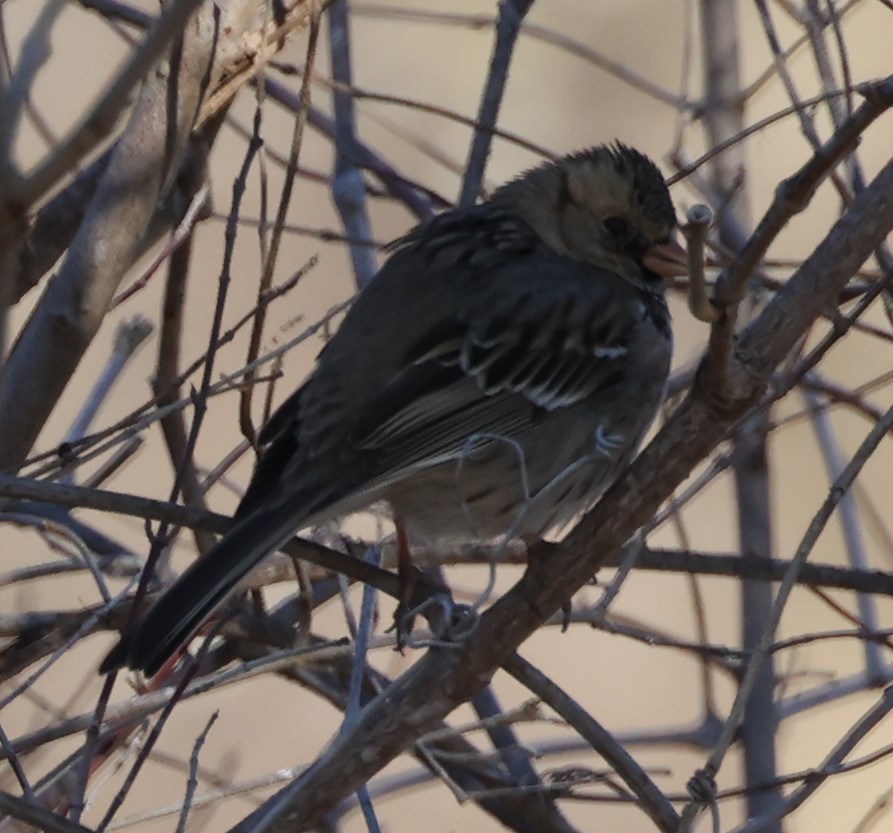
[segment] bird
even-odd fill
[[[104,658],[101,674],[127,666],[151,676],[188,641],[258,563],[301,530],[385,501],[410,547],[514,539],[530,541],[566,523],[594,503],[630,462],[662,402],[672,356],[672,329],[664,290],[668,279],[686,274],[686,251],[676,240],[676,217],[669,190],[657,165],[637,149],[614,141],[539,164],[497,188],[484,202],[439,213],[390,245],[386,261],[356,299],[333,337],[324,345],[307,380],[281,404],[257,436],[261,452],[229,532],[181,574]]]

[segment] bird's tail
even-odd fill
[[[125,666],[143,671],[150,676],[156,673],[168,658],[197,631],[204,621],[263,558],[286,542],[300,526],[301,516],[292,508],[284,506],[252,513],[239,522],[211,549],[188,568],[107,655],[100,667],[100,673],[105,674]]]

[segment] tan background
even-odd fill
[[[557,47],[522,37],[499,125],[557,153],[619,137],[664,163],[674,135],[675,111]],[[563,636],[544,630],[528,642],[523,653],[553,676],[612,731],[656,734],[695,723],[704,708],[697,665],[689,656],[578,628]],[[178,707],[158,748],[183,760],[214,708],[221,714],[201,754],[204,768],[240,782],[308,762],[338,727],[341,716],[306,692],[281,682],[266,680],[261,684],[242,684]],[[353,30],[355,83],[364,89],[417,99],[473,117],[490,53],[491,32],[462,25],[403,22],[357,15]],[[528,19],[580,41],[670,90],[680,90],[690,3],[662,0],[541,0]],[[63,8],[34,100],[55,131],[63,134],[110,77],[127,51],[124,42],[96,18],[71,3]],[[384,104],[360,103],[360,135],[407,173],[452,200],[457,192],[457,175],[395,135],[385,122],[434,145],[461,167],[470,135],[467,127],[429,114]],[[789,557],[828,486],[809,426],[800,420],[772,435],[776,552]],[[33,685],[34,698],[21,699],[0,713],[3,728],[12,739],[36,729],[59,709],[71,715],[90,709],[100,684],[93,670],[111,635],[91,640],[92,657],[83,652],[58,664]],[[276,282],[316,253],[321,261],[287,303],[275,306],[268,329],[270,336],[291,316],[303,316],[291,335],[352,291],[348,262],[342,247],[307,236],[288,235]],[[850,830],[893,777],[893,763],[885,761],[855,775],[838,776],[789,822],[791,832]],[[778,738],[780,771],[816,765],[876,695],[868,692],[787,721]],[[682,638],[693,638],[691,603],[684,577],[633,574],[615,604],[616,613]],[[437,785],[376,804],[386,830],[492,830],[496,823]],[[809,151],[790,117],[747,141],[749,200],[755,218],[767,206],[777,182],[804,162]],[[162,275],[111,315],[40,440],[41,450],[58,444],[110,350],[116,321],[140,313],[157,320],[163,281]],[[221,221],[209,220],[198,231],[195,255],[202,277],[194,276],[187,301],[189,339],[183,357],[190,360],[205,350],[223,244]],[[845,20],[852,76],[859,81],[891,73],[892,14],[879,3],[864,2]],[[692,504],[685,526],[694,549],[735,551],[735,518],[729,481],[723,480]],[[790,671],[789,692],[860,670],[860,652],[845,642],[820,643],[780,657],[779,671]],[[92,582],[67,578],[0,588],[2,611],[66,608],[98,601]],[[172,478],[157,428],[150,430],[140,457],[115,478],[113,489],[166,498]],[[828,358],[822,370],[852,385],[890,367],[890,353],[867,337],[855,337]],[[801,257],[823,236],[838,208],[836,197],[825,187],[812,207],[782,234],[771,255]],[[96,427],[112,423],[148,397],[155,356],[153,339],[138,355],[97,419]],[[738,589],[733,581],[714,579],[701,583],[709,605],[709,639],[716,644],[738,644]],[[253,304],[260,263],[256,235],[245,228],[240,240],[226,317],[231,324]],[[182,768],[159,759],[124,807],[124,816],[179,799],[186,779]],[[235,395],[215,398],[196,458],[209,468],[237,443]],[[652,825],[634,810],[603,803],[569,805],[567,814],[584,830],[650,830]],[[661,786],[678,792],[706,752],[674,752],[660,746],[633,748],[643,764],[671,771],[654,775]],[[339,228],[326,188],[300,181],[292,204],[289,221],[319,228]],[[225,214],[245,141],[227,130],[213,156],[214,207]],[[846,626],[810,595],[798,591],[784,618],[781,636]],[[751,80],[769,64],[769,52],[751,4],[740,4],[744,77]],[[34,533],[0,527],[3,570],[52,557]],[[191,829],[222,830],[255,803],[257,792],[195,812]],[[693,321],[676,297],[677,367],[697,360],[707,328]],[[537,160],[529,152],[497,139],[487,173],[490,184],[500,182]],[[882,513],[889,512],[890,451],[882,449],[859,481]],[[861,155],[869,177],[889,155],[893,117],[886,115],[866,135]],[[43,3],[14,0],[3,5],[7,36],[15,52]],[[388,240],[406,230],[412,220],[401,208],[374,202],[375,239]],[[231,511],[251,468],[247,458],[211,496],[213,509]],[[291,120],[268,103],[262,130],[271,148],[287,153]],[[279,397],[300,380],[321,341],[313,339],[288,356]],[[102,528],[145,553],[142,525],[134,520],[92,516]],[[776,82],[755,97],[747,117],[750,123],[788,104]],[[869,427],[861,417],[835,411],[845,450],[851,453]],[[27,759],[28,772],[35,778],[76,746],[66,740]],[[328,142],[311,133],[301,162],[327,172],[333,160]],[[813,559],[842,564],[840,528],[831,523]],[[245,354],[244,337],[218,354],[218,372],[238,370]],[[438,6],[457,14],[492,14],[494,3],[455,0]],[[23,164],[42,155],[40,140],[26,128],[17,147]],[[876,568],[889,569],[890,547],[867,523]],[[342,634],[344,617],[333,607],[315,623],[321,633]],[[803,97],[813,93],[813,68],[806,54],[795,65]],[[514,683],[496,678],[505,706],[527,696]],[[94,781],[96,807],[104,808],[117,779]],[[387,651],[376,658],[380,668],[395,675],[407,661]],[[472,592],[485,581],[481,571],[454,576],[454,584]],[[543,758],[542,768],[575,761],[600,766],[582,753]],[[525,740],[570,736],[551,725],[525,730]],[[255,102],[244,92],[232,114],[249,125]],[[303,64],[305,41],[299,35],[280,59]],[[256,216],[259,180],[254,174],[242,213]],[[704,147],[700,129],[689,128],[685,145],[693,157]],[[739,783],[735,755],[719,777],[722,787]],[[669,526],[652,537],[652,543],[679,546],[679,538]],[[893,731],[883,726],[865,746],[872,749],[893,740]],[[673,193],[680,210],[698,198],[681,185]],[[726,709],[734,689],[718,677],[719,707]],[[723,829],[730,828],[740,809],[732,802],[723,805]],[[691,96],[699,92],[697,38],[688,56],[695,70]],[[15,312],[20,322],[40,295],[35,290]],[[795,413],[803,404],[793,396],[774,416]],[[518,574],[507,568],[499,575],[499,588],[508,587]],[[139,829],[172,830],[174,816]],[[0,788],[14,789],[10,773],[0,768]],[[314,102],[328,109],[327,90],[317,87]],[[185,535],[180,544],[184,564],[194,549]],[[416,766],[403,757],[383,774]],[[884,388],[872,400],[885,409],[891,401]],[[280,171],[271,165],[272,194],[277,194]],[[795,32],[783,15],[776,15],[783,34]],[[366,829],[356,815],[344,829]],[[880,616],[889,623],[890,605],[883,604]],[[837,593],[838,600],[852,608],[851,596]],[[118,697],[129,694],[122,676]],[[318,67],[327,73],[325,49]],[[454,719],[472,719],[465,708]]]

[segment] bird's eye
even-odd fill
[[[630,230],[630,224],[622,217],[613,216],[605,219],[603,224],[607,231],[615,238],[623,238],[627,236]]]

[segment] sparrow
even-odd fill
[[[495,190],[490,198],[475,206],[448,211],[419,226],[391,245],[387,261],[353,304],[334,337],[323,348],[307,381],[284,401],[258,435],[262,451],[229,533],[192,564],[122,638],[101,664],[101,674],[126,666],[153,675],[202,625],[258,563],[301,530],[385,500],[410,546],[511,539],[532,540],[567,522],[594,503],[630,461],[661,404],[672,353],[671,321],[664,293],[666,279],[686,273],[685,251],[675,240],[676,217],[667,186],[656,164],[636,149],[618,143],[593,147],[535,167]]]

